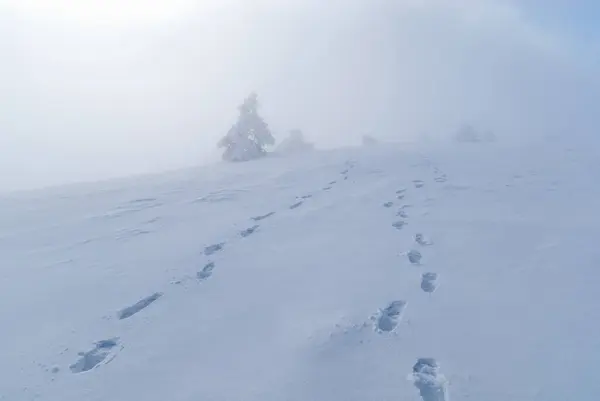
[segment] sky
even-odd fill
[[[542,0],[525,0],[519,3],[523,12],[533,23],[538,24],[544,29],[551,30],[555,30],[576,42],[580,41],[584,44],[590,44],[597,47],[600,36],[600,26],[597,24],[600,19],[600,3],[594,0],[579,0],[575,1],[561,0],[548,1]]]
[[[254,0],[0,0],[0,192],[181,168],[220,160],[215,144],[235,121],[237,106],[251,90],[259,93],[260,112],[280,140],[297,127],[319,147],[355,145],[364,133],[388,140],[410,140],[425,134],[431,138],[444,138],[465,121],[495,133],[501,140],[515,142],[576,133],[592,134],[598,125],[595,109],[600,93],[597,70],[600,65],[600,6],[595,1],[489,0]]]

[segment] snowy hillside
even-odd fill
[[[595,286],[600,283],[598,158],[558,144],[512,149],[496,144],[465,144],[438,148],[382,144],[363,149],[347,149],[185,171],[178,173],[8,195],[0,198],[0,316],[3,351],[0,360],[0,400],[62,401],[387,401],[410,400],[535,401],[598,400],[600,396],[600,296]]]

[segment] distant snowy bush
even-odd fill
[[[373,136],[369,135],[363,135],[362,140],[362,145],[365,146],[372,146],[377,144],[379,142]]]
[[[305,152],[314,150],[314,145],[311,143],[305,141],[304,136],[301,130],[295,129],[291,130],[289,136],[280,143],[276,150],[279,153],[287,154]]]
[[[496,140],[495,135],[490,131],[480,131],[475,128],[469,124],[463,124],[457,131],[455,135],[455,140],[460,143],[470,143],[493,142]]]
[[[237,121],[223,138],[218,143],[218,148],[226,148],[222,158],[227,161],[247,161],[261,157],[266,153],[265,146],[274,144],[275,140],[271,133],[267,124],[257,113],[258,104],[257,95],[253,92],[238,108],[239,112],[239,116]]]

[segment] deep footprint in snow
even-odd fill
[[[207,246],[204,250],[204,254],[207,256],[213,255],[215,253],[222,250],[224,248],[225,244],[224,242],[220,243],[219,243]]]
[[[274,215],[276,213],[274,212],[270,212],[266,214],[253,217],[251,219],[255,221],[260,221],[270,217]]]
[[[437,273],[429,272],[425,273],[423,273],[421,277],[421,288],[424,292],[431,293],[432,293],[437,289],[438,285],[437,283],[438,275]]]
[[[393,206],[393,202],[387,202],[382,205],[386,208],[391,208]]]
[[[436,360],[433,358],[419,358],[415,365],[413,367],[413,371],[410,379],[419,391],[421,399],[424,401],[449,401],[448,381],[443,375],[439,373],[439,367]]]
[[[422,246],[429,246],[433,244],[433,242],[425,238],[425,237],[422,233],[418,233],[416,234],[415,235],[415,242],[418,244]]]
[[[213,262],[208,262],[201,271],[197,273],[197,278],[202,281],[207,279],[212,276],[214,268],[215,268],[215,263]]]
[[[424,181],[420,180],[413,180],[413,183],[416,188],[421,188],[425,185]]]
[[[415,250],[410,250],[407,254],[407,256],[411,264],[413,264],[417,265],[421,264],[422,256],[422,255],[419,251]]]
[[[259,227],[259,225],[255,225],[253,226],[241,231],[240,234],[244,238],[249,236],[253,234]]]
[[[398,211],[396,215],[399,217],[404,218],[408,218],[408,214],[403,210],[402,209]]]
[[[118,345],[118,338],[111,338],[113,339],[102,340],[96,343],[94,348],[87,352],[79,352],[80,357],[74,364],[70,365],[70,370],[74,373],[80,373],[89,371],[95,368],[101,364],[105,364],[110,362],[115,357],[114,353],[115,349]]]
[[[120,320],[126,319],[138,313],[149,306],[161,297],[163,294],[159,292],[155,293],[142,299],[134,304],[119,311],[117,315]]]
[[[404,221],[397,221],[392,224],[393,227],[399,230],[402,230],[407,223]]]
[[[293,204],[288,208],[290,209],[294,209],[300,207],[303,203],[303,201],[299,201],[299,202]]]
[[[399,324],[402,318],[407,302],[403,300],[398,300],[392,302],[385,308],[379,311],[375,318],[375,330],[380,333],[387,332],[391,332],[395,330]]]

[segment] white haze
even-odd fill
[[[492,130],[505,142],[517,142],[551,136],[590,132],[597,126],[593,108],[598,98],[598,81],[588,69],[585,53],[553,32],[544,32],[525,18],[516,6],[504,1],[380,0],[312,1],[200,1],[164,19],[156,18],[143,23],[70,18],[19,6],[19,0],[0,0],[0,52],[0,191],[178,168],[218,160],[215,143],[234,121],[238,104],[252,89],[258,91],[262,114],[280,139],[290,128],[299,128],[320,147],[358,144],[363,133],[391,140],[410,140],[425,132],[431,138],[444,137],[464,120]]]

